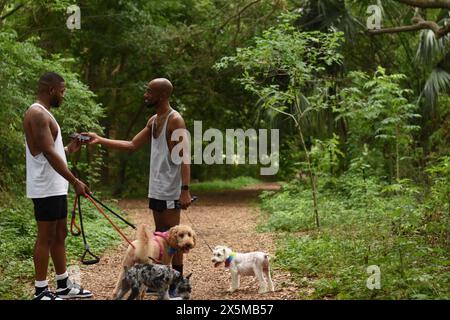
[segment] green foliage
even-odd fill
[[[387,197],[381,192],[383,185],[373,179],[363,181],[360,177],[348,174],[339,178],[335,187],[329,189],[326,184],[321,184],[320,192],[321,230],[312,231],[311,204],[306,195],[309,191],[302,184],[292,183],[284,186],[282,193],[267,193],[262,196],[262,207],[268,217],[268,222],[259,228],[281,232],[281,238],[276,260],[278,264],[294,273],[301,283],[306,276],[315,290],[311,298],[320,298],[329,297],[341,299],[448,299],[448,289],[450,282],[447,269],[449,246],[448,240],[449,222],[449,215],[439,215],[440,230],[433,229],[428,217],[414,196],[415,192],[396,193]],[[381,270],[381,290],[369,290],[366,286],[366,280],[369,276],[365,270],[370,265],[378,265]],[[441,206],[428,205],[427,208],[436,214]]]
[[[413,112],[418,108],[417,106],[408,102],[407,96],[411,94],[411,90],[401,88],[400,83],[407,76],[400,74],[394,74],[388,75],[383,68],[379,67],[372,78],[361,72],[352,72],[349,76],[353,86],[349,86],[342,89],[339,94],[340,105],[333,110],[339,114],[336,120],[345,120],[350,128],[350,136],[348,142],[350,154],[354,158],[353,163],[361,162],[365,158],[365,169],[381,167],[368,159],[369,153],[383,154],[386,167],[392,169],[386,172],[399,181],[401,168],[409,168],[407,160],[411,158],[413,139],[412,133],[421,129],[414,121],[421,116]],[[372,150],[367,147],[370,142]],[[359,166],[362,169],[362,162]]]
[[[308,99],[318,100],[324,89],[320,78],[326,75],[326,68],[341,63],[342,57],[339,50],[342,40],[342,33],[300,32],[290,24],[299,16],[291,14],[283,14],[280,18],[281,22],[278,26],[270,28],[260,37],[255,37],[255,45],[242,49],[238,49],[235,56],[224,58],[214,66],[219,70],[233,66],[242,68],[242,74],[238,80],[245,89],[255,94],[259,99],[258,103],[262,109],[275,111],[293,118],[297,124],[308,109],[317,108],[318,104],[308,103]],[[311,86],[311,82],[316,82],[317,86]]]
[[[328,173],[332,176],[336,171],[339,165],[339,158],[346,157],[343,153],[339,148],[340,143],[339,138],[336,134],[333,133],[333,137],[325,141],[323,141],[316,139],[311,149],[311,156],[316,167],[318,172]]]

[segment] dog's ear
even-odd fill
[[[189,277],[191,277],[193,273],[191,273],[184,278],[189,279],[191,278]]]
[[[169,229],[169,234],[167,242],[168,242],[169,246],[176,249],[177,247],[178,249],[178,242],[177,238],[179,229],[178,225],[173,227]]]

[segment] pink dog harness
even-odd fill
[[[169,236],[169,232],[168,231],[164,232],[160,232],[156,231],[153,234],[153,238],[157,243],[159,247],[159,254],[158,261],[161,261],[164,253],[164,248],[162,243],[160,242],[159,237],[160,237],[167,241]],[[168,254],[171,255],[175,254],[176,253],[176,249],[172,248],[169,246],[168,250]]]

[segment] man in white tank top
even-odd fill
[[[156,114],[149,119],[145,128],[140,131],[131,141],[113,140],[101,137],[94,133],[82,133],[91,137],[89,144],[100,144],[108,148],[132,152],[138,150],[147,143],[151,143],[149,190],[149,207],[152,211],[157,231],[166,231],[180,222],[180,209],[186,209],[191,203],[191,197],[189,189],[190,177],[190,164],[183,162],[179,164],[172,163],[171,152],[174,146],[181,142],[189,143],[186,132],[182,134],[180,140],[171,141],[171,134],[178,129],[186,129],[185,123],[181,115],[171,108],[169,101],[173,88],[169,80],[162,78],[158,78],[149,82],[144,98],[146,106],[155,110]],[[180,251],[173,256],[172,267],[183,274],[183,255]]]
[[[67,147],[63,146],[61,130],[56,120],[50,112],[50,108],[58,108],[63,101],[65,89],[64,79],[56,73],[48,72],[39,79],[38,100],[26,111],[24,119],[24,127],[26,142],[26,181],[27,197],[33,199],[35,216],[37,223],[37,237],[34,250],[35,280],[35,300],[62,300],[60,298],[91,297],[92,293],[70,282],[66,268],[65,240],[67,233],[67,204],[68,182],[72,184],[77,195],[84,195],[90,192],[86,185],[75,177],[67,167],[66,153],[77,152],[81,146],[81,141],[73,140]],[[50,254],[52,258],[56,273],[57,286],[56,295],[48,290],[47,273]]]

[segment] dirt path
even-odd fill
[[[210,193],[199,193],[199,201],[182,213],[181,223],[191,225],[198,234],[197,246],[185,258],[184,266],[185,274],[193,272],[191,280],[193,285],[192,300],[223,300],[230,299],[235,300],[246,299],[253,300],[276,299],[299,299],[298,290],[290,279],[290,275],[280,270],[272,270],[275,292],[262,295],[257,294],[258,285],[254,277],[242,277],[241,282],[241,290],[231,294],[226,292],[230,285],[230,273],[222,268],[214,268],[210,260],[211,254],[204,240],[208,242],[211,247],[221,244],[229,246],[236,251],[245,252],[257,250],[265,251],[274,256],[275,252],[275,235],[268,233],[257,233],[255,229],[259,219],[259,213],[255,203],[257,196],[262,190],[277,189],[278,185],[270,184],[264,184],[234,191]],[[95,293],[95,299],[109,299],[115,285],[120,269],[121,261],[126,248],[125,240],[120,246],[105,253],[102,257],[100,263],[94,266],[81,266],[82,283]],[[147,200],[122,200],[119,205],[129,214],[130,219],[136,223],[145,223],[153,225],[153,219],[149,212]],[[134,231],[128,231],[128,235],[134,240]],[[187,219],[186,213],[193,224]]]

